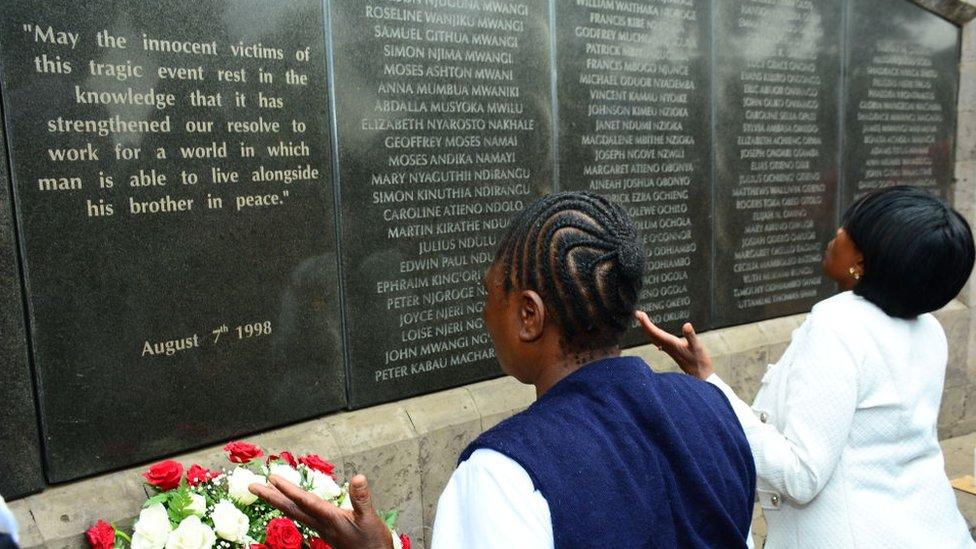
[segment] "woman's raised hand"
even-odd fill
[[[691,323],[685,323],[682,328],[683,337],[679,338],[664,331],[657,327],[644,312],[637,310],[634,316],[653,344],[670,356],[686,374],[704,380],[714,372],[710,356],[699,340]]]
[[[390,531],[378,515],[374,509],[366,479],[363,475],[357,475],[350,480],[349,493],[353,510],[346,511],[302,489],[279,477],[272,475],[269,479],[270,485],[251,484],[249,490],[290,518],[300,522],[317,531],[324,540],[338,549],[393,549],[393,543]]]

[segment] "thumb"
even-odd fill
[[[350,480],[349,493],[354,513],[358,518],[375,514],[366,477],[363,475],[356,475]]]
[[[688,342],[690,348],[694,349],[698,349],[700,346],[699,340],[697,335],[692,324],[690,323],[685,323],[682,327],[682,331],[683,335]]]

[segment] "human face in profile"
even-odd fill
[[[822,263],[824,275],[836,282],[840,290],[845,291],[852,290],[857,283],[856,274],[858,278],[864,274],[863,265],[863,256],[843,227],[837,229],[836,236],[828,243]],[[854,274],[850,271],[854,268]]]
[[[536,372],[532,365],[527,341],[535,339],[526,335],[526,327],[522,317],[533,314],[520,307],[520,296],[526,293],[515,290],[506,291],[504,284],[504,271],[500,265],[493,263],[484,276],[483,283],[486,295],[483,316],[485,326],[492,340],[496,356],[503,372],[517,379],[523,383],[533,383]],[[529,326],[528,331],[534,331]]]
[[[493,261],[481,280],[485,291],[485,302],[482,314],[485,326],[491,338],[495,351],[496,357],[502,369],[506,374],[515,376],[511,367],[512,361],[511,357],[514,352],[514,331],[511,320],[513,315],[509,310],[511,301],[504,287],[503,272],[497,263]]]

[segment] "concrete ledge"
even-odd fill
[[[398,527],[415,539],[415,548],[427,547],[437,501],[462,449],[480,433],[530,405],[535,400],[534,389],[506,377],[371,408],[339,413],[245,438],[271,451],[313,452],[337,464],[337,473],[344,479],[359,471],[369,476],[378,508],[402,510]],[[51,488],[43,492],[9,504],[19,522],[24,547],[85,547],[83,532],[100,517],[124,528],[131,527],[146,496],[140,477],[145,465]],[[790,341],[791,333],[806,319],[803,314],[701,333],[702,340],[712,354],[717,371],[746,401],[753,398],[768,364],[778,359]],[[976,431],[976,393],[973,389],[974,376],[965,359],[969,335],[969,308],[955,301],[936,314],[949,337],[950,363],[940,422],[940,434],[947,437]],[[221,445],[174,457],[186,466],[196,463],[212,468],[227,467]],[[625,350],[628,355],[642,356],[656,371],[678,371],[670,357],[648,345]]]

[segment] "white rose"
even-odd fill
[[[186,509],[196,515],[202,517],[206,512],[206,498],[200,494],[190,493],[191,504]]]
[[[311,492],[323,499],[329,500],[337,497],[342,494],[342,490],[339,485],[335,482],[331,476],[318,471],[311,471],[312,483],[312,487]]]
[[[281,463],[275,463],[270,466],[269,475],[275,475],[282,478],[299,487],[301,483],[301,475],[298,471],[287,464]]]
[[[243,513],[231,502],[227,500],[222,500],[215,505],[211,515],[216,535],[223,539],[233,542],[241,542],[249,530],[249,518]]]
[[[166,549],[209,549],[215,544],[216,538],[212,529],[201,522],[199,517],[192,515],[183,519],[175,530],[170,535],[166,543]]]
[[[394,549],[403,549],[402,543],[399,536],[395,530],[391,530],[392,539],[393,541],[393,545]]]
[[[248,488],[250,484],[266,484],[266,479],[262,476],[254,473],[242,467],[238,467],[228,476],[228,492],[232,499],[241,504],[247,506],[257,501],[258,497],[250,492]]]
[[[135,522],[131,545],[132,549],[162,549],[165,545],[172,529],[167,512],[162,504],[155,504],[140,511],[139,519]]]

